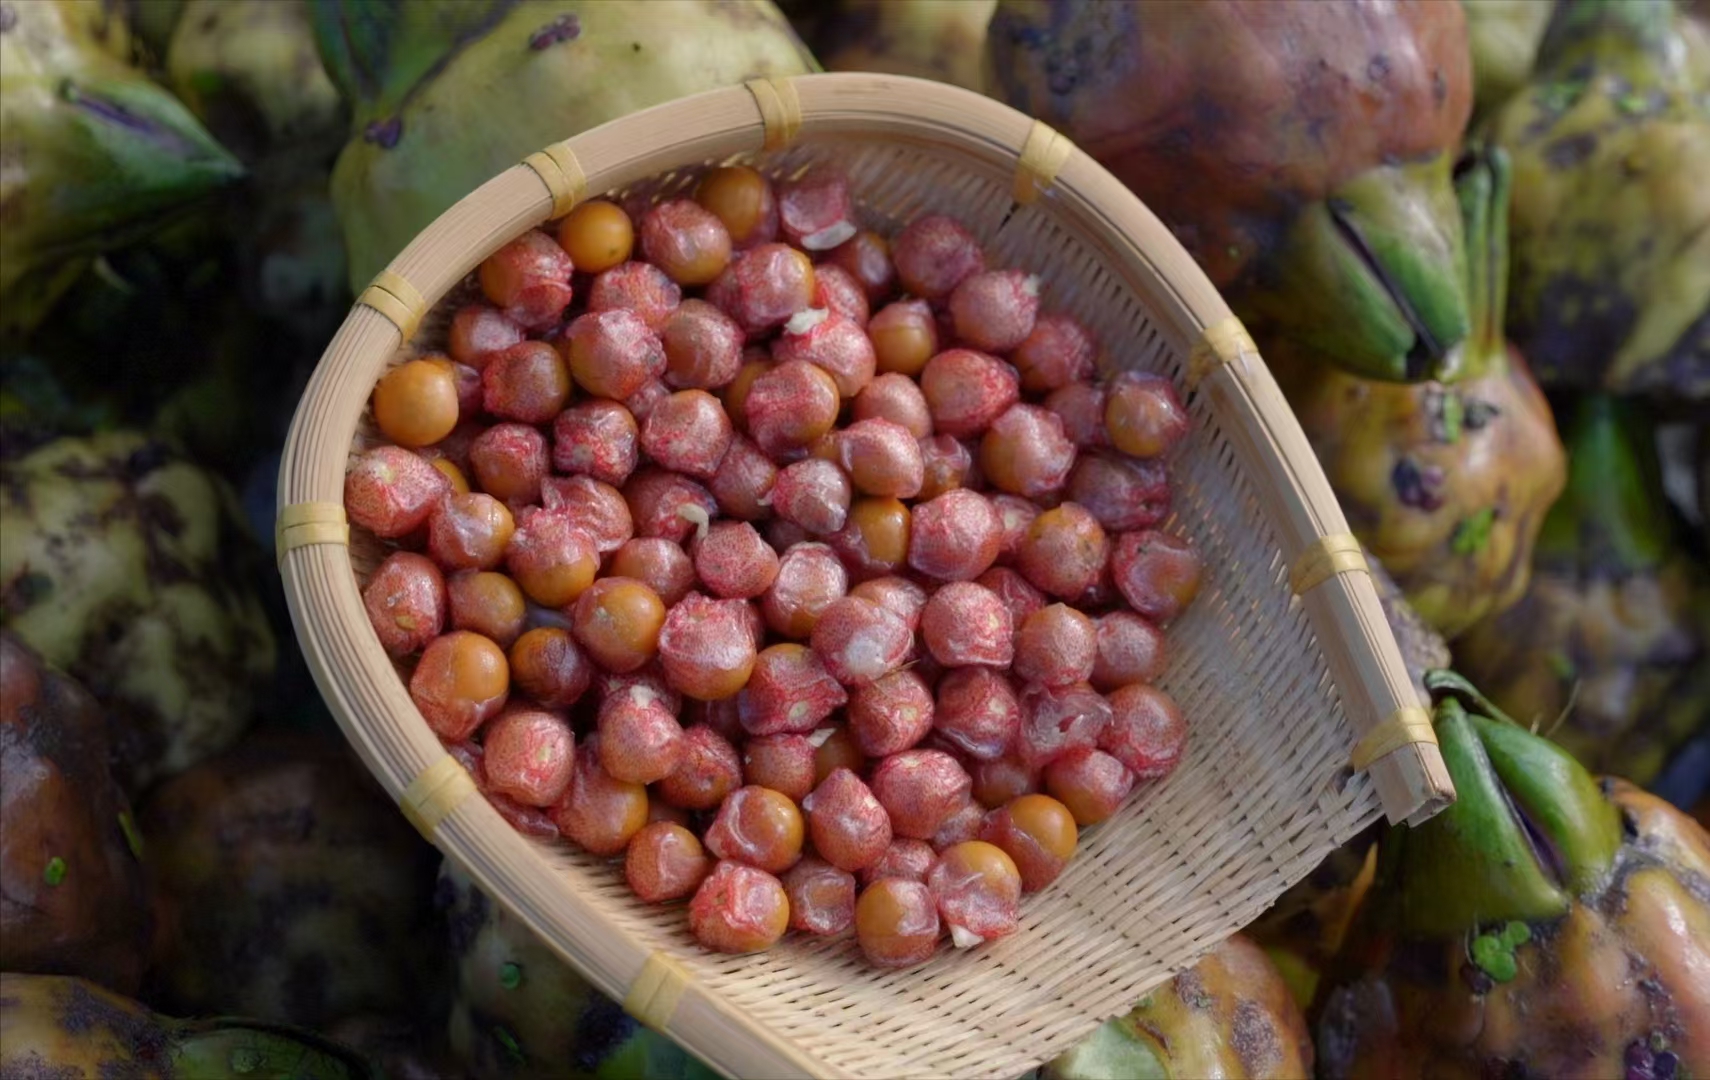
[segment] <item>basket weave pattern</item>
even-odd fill
[[[793,934],[770,952],[737,958],[709,953],[692,941],[681,905],[646,907],[632,898],[616,863],[517,835],[477,796],[454,808],[431,838],[606,992],[625,998],[650,955],[669,978],[673,1008],[649,1017],[720,1070],[741,1076],[812,1075],[1012,1077],[1064,1049],[1248,922],[1337,846],[1387,810],[1394,819],[1432,810],[1447,790],[1434,749],[1399,752],[1364,774],[1347,767],[1358,735],[1409,698],[1399,658],[1363,575],[1339,575],[1299,599],[1289,590],[1289,569],[1305,538],[1346,531],[1322,478],[1260,362],[1240,361],[1185,394],[1195,431],[1171,465],[1175,509],[1169,523],[1199,545],[1208,569],[1200,597],[1168,632],[1169,666],[1161,682],[1189,720],[1188,754],[1169,780],[1143,785],[1112,820],[1082,832],[1082,847],[1053,887],[1025,900],[1018,934],[968,951],[945,948],[927,964],[897,973],[866,965],[849,937],[825,941]],[[1013,203],[1014,165],[1027,122],[1003,107],[953,91],[950,101],[971,112],[976,101],[1003,137],[927,138],[927,130],[849,119],[832,107],[865,93],[903,116],[949,88],[878,75],[798,79],[806,106],[802,134],[788,150],[763,154],[757,114],[739,90],[705,95],[737,135],[697,127],[677,102],[678,145],[668,163],[612,140],[614,167],[602,168],[600,138],[659,109],[572,140],[594,190],[666,197],[694,183],[700,165],[740,159],[777,176],[826,161],[847,173],[865,225],[888,232],[927,212],[955,214],[985,243],[990,265],[1040,273],[1043,309],[1073,314],[1097,334],[1107,366],[1165,373],[1186,391],[1195,331],[1228,316],[1201,274],[1130,196],[1120,210],[1143,215],[1146,244],[1100,226],[1099,200],[1067,195],[1115,183],[1077,152],[1058,187],[1028,206]],[[347,453],[373,443],[365,399],[385,366],[443,345],[445,323],[481,257],[551,212],[540,181],[515,168],[460,204],[394,263],[435,305],[409,343],[372,310],[356,308],[309,388],[286,454],[280,500],[338,500]],[[283,562],[300,639],[331,706],[359,751],[395,795],[441,754],[367,625],[356,591],[384,549],[355,527],[349,551],[328,544],[295,551]],[[1367,639],[1323,649],[1317,631]],[[1252,421],[1268,409],[1284,409],[1273,425]]]

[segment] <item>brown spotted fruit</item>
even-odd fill
[[[1468,156],[1457,166],[1456,188],[1462,204],[1467,242],[1465,291],[1476,329],[1458,350],[1460,375],[1456,381],[1397,384],[1365,379],[1317,363],[1313,357],[1285,346],[1270,351],[1281,381],[1355,532],[1401,587],[1413,609],[1448,638],[1517,601],[1526,588],[1533,544],[1545,515],[1565,482],[1565,459],[1549,406],[1532,380],[1522,357],[1504,338],[1502,318],[1507,270],[1506,229],[1510,184],[1506,155],[1497,150]]]
[[[1315,1028],[1319,1077],[1466,1078],[1509,1076],[1643,1080],[1710,1074],[1710,836],[1684,813],[1620,779],[1597,779],[1560,748],[1507,718],[1462,677],[1435,671],[1426,680],[1436,698],[1435,731],[1457,793],[1455,803],[1418,827],[1396,826],[1380,840],[1377,879],[1333,968],[1319,987]]]
[[[12,634],[0,631],[0,878],[0,970],[81,976],[126,994],[137,990],[147,958],[153,920],[138,833],[128,800],[109,772],[107,721],[98,703],[83,687],[51,667]]]

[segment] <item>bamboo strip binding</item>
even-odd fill
[[[394,324],[398,328],[402,342],[410,342],[427,309],[427,301],[411,282],[398,273],[389,269],[381,271],[356,302],[374,309]]]
[[[1077,858],[1053,887],[1024,901],[1022,932],[990,948],[948,951],[911,972],[878,972],[849,957],[848,943],[792,940],[765,954],[723,958],[686,945],[681,909],[637,905],[609,863],[521,837],[483,800],[426,726],[368,623],[358,590],[377,561],[377,543],[358,530],[348,549],[310,545],[284,562],[284,582],[306,658],[336,716],[371,769],[435,844],[596,986],[728,1076],[1021,1075],[1198,958],[1384,811],[1394,820],[1423,818],[1453,793],[1435,746],[1408,741],[1345,781],[1350,747],[1411,699],[1414,692],[1367,575],[1339,572],[1297,598],[1270,567],[1348,528],[1299,428],[1244,331],[1168,231],[1086,155],[1068,151],[1036,211],[1010,219],[1019,153],[1036,131],[1031,120],[974,93],[896,76],[824,75],[709,92],[567,139],[588,193],[618,194],[644,177],[670,175],[686,186],[702,164],[738,159],[785,171],[825,160],[847,167],[862,207],[960,215],[988,247],[994,263],[1047,271],[1047,302],[1087,322],[1116,359],[1188,381],[1194,359],[1207,377],[1188,401],[1196,442],[1179,464],[1176,512],[1208,554],[1208,573],[1199,600],[1170,630],[1179,651],[1162,681],[1196,725],[1182,769],[1085,834]],[[340,329],[304,397],[281,465],[280,503],[337,502],[369,390],[387,366],[436,343],[451,292],[483,255],[549,218],[565,202],[532,165],[518,164],[460,203],[412,243],[391,269],[435,304],[419,340],[401,349],[390,325],[360,312]]]
[[[529,155],[523,162],[541,179],[552,199],[552,217],[563,217],[582,200],[586,189],[586,175],[567,142],[561,142]]]
[[[1338,574],[1354,572],[1370,573],[1360,542],[1351,534],[1343,533],[1323,537],[1307,548],[1298,556],[1289,573],[1291,589],[1296,596],[1304,594]]]
[[[1430,712],[1419,706],[1410,706],[1399,710],[1380,724],[1368,731],[1355,746],[1349,762],[1356,772],[1364,772],[1374,762],[1410,745],[1425,744],[1438,745]]]
[[[1018,158],[1012,194],[1015,202],[1022,205],[1028,205],[1034,202],[1050,188],[1075,148],[1071,141],[1041,121],[1034,121]]]

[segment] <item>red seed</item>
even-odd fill
[[[785,551],[792,547],[813,541],[813,537],[797,524],[774,517],[764,522],[763,528],[765,537],[774,550]]]
[[[569,725],[554,713],[536,709],[512,709],[494,719],[483,734],[484,770],[490,789],[527,806],[546,807],[558,801],[569,784],[574,762],[574,737]]]
[[[1106,394],[1102,387],[1087,382],[1072,382],[1054,391],[1044,400],[1044,406],[1062,421],[1065,433],[1076,446],[1083,450],[1103,448],[1109,446],[1104,420]]]
[[[598,569],[598,555],[593,538],[582,529],[569,511],[531,508],[524,514],[506,549],[505,565],[525,594],[536,603],[546,607],[563,607],[575,601],[593,582]]]
[[[480,370],[493,354],[522,342],[526,336],[525,330],[497,308],[484,304],[476,303],[463,306],[454,314],[448,333],[447,350],[452,361]]]
[[[604,698],[598,710],[598,752],[601,765],[614,779],[637,784],[650,784],[673,773],[682,761],[683,732],[668,701],[642,684]]]
[[[650,661],[636,669],[626,672],[599,671],[596,676],[597,690],[601,700],[614,699],[628,695],[661,701],[666,711],[675,716],[681,715],[683,705],[682,696],[670,686],[661,666],[655,661]]]
[[[799,803],[808,796],[815,784],[815,747],[809,737],[799,734],[781,734],[750,738],[742,748],[743,784],[764,787],[776,791]]]
[[[928,362],[939,350],[939,332],[931,307],[926,300],[904,300],[889,304],[870,318],[866,330],[874,347],[877,371],[913,378],[918,377]]]
[[[994,809],[1005,805],[1019,796],[1040,791],[1039,770],[1030,769],[1014,758],[1004,757],[973,763],[970,767],[972,782],[972,794],[975,800],[988,809]]]
[[[625,877],[631,889],[644,903],[658,903],[679,899],[693,894],[711,872],[714,860],[707,856],[698,838],[684,825],[655,820],[642,828],[630,842],[625,855]]]
[[[855,876],[813,856],[806,856],[782,876],[782,882],[789,904],[791,929],[821,936],[841,934],[853,926],[856,894]]]
[[[531,424],[541,424],[551,421],[563,409],[571,391],[570,376],[561,357],[545,342],[525,341],[492,356],[481,374],[483,408],[494,417]]]
[[[912,635],[918,628],[921,616],[928,598],[926,590],[916,583],[905,578],[891,575],[870,579],[858,584],[848,594],[879,604],[903,620]]]
[[[373,573],[362,593],[365,608],[375,632],[389,655],[399,657],[421,650],[440,634],[445,624],[447,601],[445,581],[440,571],[428,557],[401,551],[389,555]]]
[[[900,670],[852,692],[847,708],[847,725],[851,736],[862,753],[870,757],[882,757],[913,748],[933,729],[934,705],[932,690],[921,676],[912,670]]]
[[[824,260],[828,265],[838,267],[846,271],[862,286],[869,304],[880,304],[891,295],[896,286],[896,274],[890,258],[890,247],[883,237],[869,230],[863,230],[828,253]]]
[[[959,763],[947,753],[935,750],[910,750],[885,758],[873,772],[871,786],[874,794],[891,819],[892,830],[896,835],[929,840],[949,816],[967,801],[971,788],[971,779]]]
[[[717,504],[706,488],[685,476],[646,465],[636,471],[621,490],[629,506],[637,536],[658,537],[681,543],[701,525],[708,523],[717,511]]]
[[[1082,324],[1068,316],[1048,313],[1038,316],[1031,332],[1012,352],[1011,359],[1020,374],[1022,389],[1029,394],[1045,394],[1072,383],[1091,381],[1095,374],[1096,345],[1091,334]]]
[[[572,631],[578,643],[602,669],[608,672],[627,674],[641,668],[656,655],[658,635],[666,614],[662,601],[643,584],[629,579],[607,577],[597,580],[580,595],[570,613]]]
[[[1113,717],[1098,741],[1099,749],[1115,757],[1140,780],[1153,780],[1169,775],[1179,763],[1185,748],[1186,726],[1179,708],[1171,697],[1160,690],[1143,684],[1132,684],[1113,691],[1108,695]]]
[[[1155,457],[1168,453],[1188,435],[1191,423],[1172,382],[1160,376],[1136,372],[1125,372],[1110,383],[1103,417],[1111,444],[1124,453],[1143,458]]]
[[[1132,683],[1151,683],[1164,672],[1167,654],[1163,635],[1157,628],[1140,616],[1128,611],[1115,611],[1096,619],[1098,651],[1090,681],[1095,688],[1107,694]]]
[[[992,495],[992,503],[998,514],[1002,529],[999,551],[999,562],[1012,561],[1033,522],[1042,510],[1038,505],[1022,497],[1005,493]]]
[[[597,551],[603,555],[616,551],[633,537],[633,523],[627,502],[617,488],[587,476],[547,477],[542,484],[543,508],[567,513],[573,522],[593,539]]]
[[[995,357],[969,349],[957,348],[938,353],[929,360],[920,375],[920,385],[932,416],[935,432],[966,438],[979,435],[995,420],[1019,400],[1019,381],[1014,369]]]
[[[1043,777],[1046,790],[1069,808],[1078,825],[1087,826],[1106,820],[1114,814],[1133,789],[1135,775],[1115,757],[1096,749],[1079,749],[1064,753],[1045,767]]]
[[[949,310],[957,337],[972,348],[994,353],[1007,352],[1020,346],[1033,331],[1039,308],[1039,277],[1017,270],[1001,270],[974,274],[961,281],[950,295]]]
[[[973,456],[967,444],[948,435],[938,435],[919,440],[919,448],[922,456],[923,480],[918,496],[919,501],[929,501],[950,490],[970,486],[969,481],[973,468]]]
[[[436,638],[426,648],[410,679],[409,690],[412,699],[433,732],[444,741],[458,741],[469,738],[482,724],[502,710],[508,698],[508,664],[503,650],[489,640],[469,631],[453,631]]]
[[[770,182],[763,176],[747,166],[726,166],[710,170],[698,183],[695,193],[696,200],[718,215],[730,233],[734,245],[739,249],[774,240],[778,232],[778,213],[775,195]]]
[[[400,447],[387,445],[376,447],[364,453],[350,469],[344,481],[344,503],[350,522],[383,538],[400,537],[415,531],[425,524],[438,503],[450,493],[450,483],[447,477],[420,456]]]
[[[738,753],[728,740],[708,726],[695,724],[684,731],[681,740],[681,757],[675,770],[656,784],[660,797],[670,804],[691,811],[711,810],[721,804],[727,795],[742,785],[742,766]]]
[[[653,537],[630,539],[611,556],[605,572],[611,576],[632,578],[641,581],[656,593],[667,607],[675,605],[693,588],[696,578],[692,562],[680,545],[668,539]]]
[[[1001,541],[1001,523],[991,501],[977,492],[957,488],[914,507],[908,555],[909,566],[920,573],[944,581],[970,581],[990,567],[996,559]]]
[[[895,878],[924,884],[938,860],[938,855],[927,841],[895,836],[879,860],[860,872],[860,882],[863,887],[883,878]]]
[[[470,365],[455,362],[441,357],[440,361],[448,366],[452,371],[458,404],[458,416],[463,417],[472,416],[480,412],[483,407],[484,398],[483,381],[481,371]]]
[[[512,645],[509,654],[510,673],[516,688],[529,698],[548,709],[565,709],[576,703],[588,689],[593,677],[593,663],[575,643],[568,630],[557,627],[538,627],[527,631]]]
[[[812,633],[811,646],[829,674],[846,687],[859,687],[875,681],[901,666],[906,660],[912,645],[912,636],[906,623],[886,609],[870,601],[854,597],[845,597],[834,602],[825,609]]]
[[[1047,795],[1028,794],[990,812],[980,838],[993,844],[1010,856],[1020,875],[1024,893],[1042,890],[1059,876],[1078,846],[1078,835],[1072,814],[1061,803]]]
[[[756,638],[748,627],[749,604],[741,600],[714,600],[692,592],[668,610],[658,638],[658,654],[668,682],[675,689],[694,699],[711,700],[733,696],[746,684],[756,660]]]
[[[836,442],[838,458],[856,490],[868,495],[911,499],[918,494],[924,481],[924,465],[918,441],[906,428],[889,420],[876,418],[857,421],[839,433]]]
[[[1047,598],[1024,579],[1021,575],[1011,568],[999,566],[988,570],[975,579],[975,583],[988,589],[998,596],[1010,613],[1012,623],[1019,628],[1027,617],[1047,604]]]
[[[836,383],[840,397],[846,399],[854,397],[872,381],[876,368],[876,358],[872,343],[860,326],[847,318],[823,308],[807,308],[792,316],[784,325],[783,332],[773,342],[771,353],[773,360],[781,364],[796,360],[812,363],[828,372]]]
[[[944,924],[949,928],[955,945],[965,947],[1006,936],[1018,929],[1021,888],[1020,872],[1013,860],[1000,848],[976,838],[942,848],[940,858],[930,875],[927,884]]]
[[[782,937],[788,925],[789,903],[783,887],[776,877],[755,868],[722,860],[696,891],[689,907],[690,929],[699,944],[719,952],[739,954],[763,950],[772,946]]]
[[[704,390],[690,389],[671,394],[652,409],[641,426],[640,443],[642,451],[657,464],[673,471],[704,480],[713,477],[733,435],[733,429],[720,401]]]
[[[1020,680],[1045,686],[1060,686],[1089,681],[1097,654],[1097,630],[1092,620],[1079,611],[1064,604],[1056,603],[1032,613],[1017,628],[1014,639],[1014,673]]]
[[[1095,748],[1112,715],[1110,704],[1087,684],[1073,684],[1065,687],[1028,686],[1020,696],[1022,716],[1015,747],[1021,762],[1032,768],[1041,768],[1070,750]]]
[[[970,797],[963,805],[948,815],[930,841],[935,850],[944,853],[959,844],[977,839],[984,823],[987,809]]]
[[[722,859],[740,862],[771,873],[782,873],[799,860],[805,835],[804,823],[797,803],[769,788],[747,785],[727,796],[704,837],[708,850]]]
[[[965,279],[985,269],[984,255],[978,242],[968,230],[956,220],[942,215],[929,215],[917,219],[904,228],[891,243],[891,254],[901,286],[915,296],[931,300],[947,296]]]
[[[823,262],[815,266],[815,283],[811,307],[828,309],[865,330],[870,313],[869,301],[863,287],[850,272],[834,264]]]
[[[707,290],[706,299],[725,311],[750,335],[761,334],[780,326],[811,304],[814,285],[813,265],[805,254],[781,243],[765,243],[737,255]]]
[[[932,432],[931,416],[924,397],[915,381],[907,376],[896,372],[888,372],[874,378],[854,399],[852,413],[854,421],[884,419],[900,425],[917,439],[926,439]]]
[[[1083,455],[1071,472],[1065,494],[1066,498],[1085,507],[1108,533],[1152,528],[1169,515],[1172,498],[1167,473],[1161,462],[1105,453]]]
[[[659,378],[667,368],[663,346],[643,315],[623,307],[607,310],[594,309],[572,321],[557,346],[566,361],[576,384],[593,396],[619,401],[629,398],[650,380]],[[607,273],[617,273],[621,267]]]
[[[760,736],[786,733],[807,734],[848,701],[846,691],[835,679],[816,651],[798,644],[784,643],[768,647],[758,654],[748,684],[739,699],[739,715],[743,729],[752,735]]]
[[[976,761],[996,760],[1006,754],[1015,741],[1020,728],[1022,712],[1020,702],[1007,677],[1001,672],[989,668],[967,667],[947,671],[937,686],[934,719],[934,731],[951,745]]]
[[[639,424],[643,424],[656,406],[672,394],[670,388],[660,379],[650,379],[632,394],[625,398],[623,403],[629,410]]]
[[[541,482],[549,471],[549,451],[545,437],[536,428],[524,424],[507,422],[493,425],[475,439],[470,448],[470,461],[476,482],[482,490],[500,500],[512,504],[530,504],[539,502]]]
[[[1134,611],[1160,626],[1168,626],[1196,597],[1201,584],[1203,565],[1197,550],[1184,538],[1154,530],[1120,534],[1113,546],[1110,557],[1111,572],[1115,586]]]
[[[1062,490],[1076,459],[1076,448],[1064,432],[1060,419],[1048,410],[1032,405],[1016,404],[996,419],[982,437],[980,459],[982,474],[991,485],[1004,491],[1036,500],[1048,497]]]
[[[745,435],[734,436],[720,463],[718,470],[708,482],[707,487],[716,500],[721,513],[729,517],[752,521],[761,520],[770,515],[769,497],[779,470],[757,445]]]
[[[515,582],[504,574],[474,570],[455,573],[446,581],[446,593],[450,624],[456,629],[471,630],[491,639],[504,648],[509,648],[524,629],[527,612],[523,593]]]
[[[921,635],[930,653],[942,666],[953,667],[977,665],[1006,668],[1012,661],[1014,630],[1008,609],[996,594],[972,582],[947,583],[931,595],[923,611],[920,626]]]
[[[1016,567],[1030,583],[1049,595],[1068,600],[1077,600],[1095,583],[1109,556],[1109,547],[1104,531],[1091,514],[1077,504],[1069,502],[1040,514],[1031,524],[1017,551]]]
[[[690,549],[697,575],[710,591],[719,597],[746,599],[757,597],[766,592],[777,576],[780,563],[777,555],[754,528],[746,522],[718,521],[712,524],[704,537],[692,541]]]
[[[504,819],[519,833],[544,839],[556,839],[559,834],[549,815],[540,809],[523,805],[508,797],[493,791],[488,787],[483,765],[484,749],[478,744],[468,742],[446,743],[446,750],[473,778],[477,787]]]
[[[797,360],[770,368],[755,379],[742,402],[747,433],[763,451],[775,457],[808,446],[832,429],[840,406],[837,384],[828,371],[805,361]]]
[[[776,190],[780,228],[785,240],[810,252],[828,251],[851,239],[857,231],[846,178],[828,169],[815,169],[799,179],[781,184]]]
[[[696,286],[708,284],[725,268],[731,258],[732,242],[724,223],[715,215],[688,198],[662,202],[643,215],[639,232],[641,249],[645,259],[662,270],[679,286]]]
[[[558,415],[553,426],[554,439],[551,464],[558,472],[573,475],[587,475],[608,484],[621,485],[635,469],[639,454],[639,427],[628,409],[621,403],[605,399],[593,399],[575,404]]]
[[[788,466],[779,472],[770,495],[771,508],[778,517],[798,525],[813,535],[826,535],[841,529],[846,521],[852,495],[850,479],[836,464],[822,459],[808,458]]]
[[[525,329],[538,331],[554,325],[572,298],[571,277],[574,268],[568,254],[548,235],[538,230],[530,230],[489,256],[479,267],[479,279],[485,297],[503,310],[506,317]]]
[[[760,609],[768,628],[781,636],[798,640],[809,637],[822,612],[834,601],[848,592],[847,572],[831,548],[820,543],[801,543],[788,548],[776,564],[776,572],[770,585],[760,600]]]
[[[845,871],[859,871],[875,863],[884,855],[893,839],[890,819],[870,788],[848,769],[840,768],[831,772],[802,802],[814,850],[829,863]]]
[[[473,420],[465,418],[460,421],[450,434],[431,447],[424,449],[423,453],[430,452],[451,462],[467,475],[472,469],[469,452],[475,440],[485,429],[483,425]]]
[[[631,261],[619,265],[596,276],[589,291],[588,309],[590,313],[626,310],[635,313],[654,334],[662,331],[681,299],[681,290],[661,269],[648,263]],[[602,395],[621,398],[626,395],[593,391]]]
[[[666,361],[664,380],[668,386],[677,389],[694,388],[711,390],[725,386],[735,377],[741,365],[744,334],[740,326],[720,309],[700,299],[686,299],[672,314],[661,335]]]

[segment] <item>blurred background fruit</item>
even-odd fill
[[[1710,399],[1710,186],[1701,181],[1710,171],[1710,76],[1694,70],[1682,28],[1684,18],[1670,0],[1561,0],[1540,47],[1534,79],[1492,118],[1491,136],[1513,154],[1518,192],[1512,215],[1514,261],[1509,318],[1511,333],[1545,387],[1650,395],[1668,405]]]
[[[458,199],[536,150],[632,112],[682,96],[759,77],[802,74],[818,66],[771,0],[520,0],[432,0],[428,2],[329,0],[311,9],[325,66],[352,109],[353,130],[333,173],[332,196],[348,247],[350,287],[360,289],[418,233]]]
[[[1367,378],[1410,380],[1453,377],[1455,350],[1471,329],[1461,281],[1464,246],[1449,171],[1471,107],[1472,91],[1465,21],[1459,4],[1285,3],[1145,3],[1096,0],[1000,0],[987,36],[993,95],[1059,129],[1124,182],[1168,225],[1246,320]]]
[[[1710,724],[1710,575],[1683,547],[1660,484],[1650,424],[1641,405],[1591,395],[1575,404],[1568,435],[1570,466],[1566,494],[1549,512],[1538,541],[1530,590],[1515,607],[1456,641],[1457,664],[1505,711],[1560,743],[1590,768],[1643,784],[1652,780],[1674,747]]]
[[[1450,639],[1481,619],[1513,604],[1526,589],[1534,539],[1565,480],[1565,460],[1548,404],[1504,334],[1502,318],[1509,261],[1506,224],[1510,197],[1509,166],[1503,151],[1469,153],[1455,169],[1467,246],[1464,292],[1473,330],[1457,350],[1457,381],[1402,384],[1365,380],[1324,364],[1319,356],[1282,341],[1266,351],[1356,533],[1403,589],[1413,610]]]
[[[244,1077],[288,1077],[292,1080],[380,1080],[380,1074],[355,1052],[312,1033],[275,1024],[226,1018],[179,1020],[151,1012],[147,1006],[81,979],[59,976],[0,973],[0,1075],[28,1080],[41,1078],[130,1077],[170,1080],[237,1080]]]
[[[442,1014],[446,964],[442,950],[423,946],[434,937],[431,897],[437,853],[416,834],[346,747],[335,741],[294,733],[258,731],[236,747],[161,784],[142,806],[140,820],[170,919],[168,944],[150,974],[150,1000],[187,1015],[223,1011],[314,1028],[363,1012],[405,1018]]]
[[[808,41],[828,71],[859,71],[898,74],[934,80],[981,92],[986,88],[985,37],[997,0],[839,0],[833,11],[821,18]]]
[[[228,486],[166,446],[136,431],[116,431],[81,439],[59,438],[16,458],[0,458],[0,623],[88,687],[117,721],[111,734],[115,775],[133,792],[232,744],[249,723],[256,693],[274,671],[275,637],[250,582],[252,549]]]
[[[136,992],[151,944],[152,914],[140,839],[128,799],[109,773],[108,725],[99,704],[84,688],[51,667],[10,632],[0,631],[0,817],[5,823],[0,850],[0,970],[81,976],[123,993]]]
[[[1397,826],[1382,837],[1377,880],[1332,974],[1320,988],[1316,1024],[1320,1077],[1690,1076],[1710,1071],[1710,907],[1701,885],[1710,875],[1710,836],[1684,813],[1620,780],[1598,781],[1560,748],[1505,718],[1460,677],[1437,673],[1436,731],[1459,797],[1453,805],[1419,827]]]
[[[1553,10],[1553,4],[1547,0],[1460,0],[1466,18],[1473,71],[1474,106],[1472,123],[1475,127],[1526,83],[1533,70],[1539,45]]]

